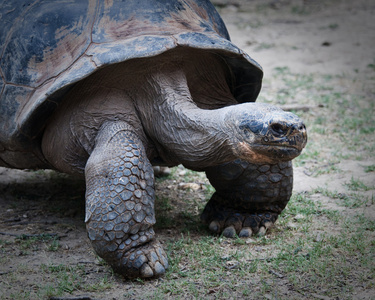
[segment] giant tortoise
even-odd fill
[[[207,0],[118,0],[106,1],[84,0],[80,1],[58,0],[3,0],[0,8],[1,24],[0,31],[0,165],[11,168],[52,169],[84,177],[86,182],[86,223],[88,236],[97,254],[106,260],[115,271],[127,277],[152,277],[162,275],[168,267],[167,256],[155,236],[153,165],[174,166],[181,164],[193,170],[204,171],[216,191],[202,213],[202,220],[208,224],[210,230],[228,237],[236,235],[244,237],[263,232],[274,223],[290,199],[292,188],[292,159],[299,155],[307,141],[305,125],[298,117],[271,105],[254,103],[261,88],[262,69],[256,62],[232,43],[222,20],[212,4]]]

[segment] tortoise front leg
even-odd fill
[[[210,230],[228,237],[234,237],[236,233],[241,237],[247,237],[253,234],[265,234],[267,228],[273,225],[281,212],[285,207],[291,196],[293,184],[293,173],[291,161],[274,164],[253,164],[239,160],[206,169],[207,176],[216,191],[206,206],[201,216],[202,220],[209,225]]]
[[[146,156],[144,148],[139,138],[126,123],[118,122],[104,125],[97,137],[95,149],[90,156],[85,169],[86,183],[86,224],[88,235],[97,254],[109,263],[115,271],[127,277],[149,277],[158,276],[164,273],[168,266],[167,257],[159,242],[155,240],[155,234],[152,227],[155,223],[154,208],[154,180],[152,167]]]

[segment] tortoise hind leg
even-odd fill
[[[222,232],[224,236],[233,237],[237,234],[241,237],[246,237],[256,233],[260,234],[264,234],[269,227],[273,225],[281,212],[285,207],[291,196],[292,191],[293,179],[292,162],[282,162],[275,164],[253,164],[238,160],[236,161],[213,167],[207,168],[206,173],[208,178],[216,190],[209,202],[207,204],[201,216],[202,221],[208,224],[211,231],[218,233]]]
[[[127,277],[152,277],[162,275],[168,267],[166,255],[159,242],[155,240],[155,234],[152,227],[155,223],[154,208],[154,183],[152,167],[146,156],[143,145],[130,126],[122,122],[105,124],[98,135],[95,148],[88,161],[85,169],[86,183],[86,224],[88,235],[97,254],[107,261],[115,271]]]

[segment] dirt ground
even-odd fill
[[[367,93],[367,100],[375,102],[374,68],[370,66],[375,64],[375,1],[354,1],[307,1],[276,1],[217,0],[218,9],[226,24],[233,42],[260,63],[264,70],[264,84],[259,100],[308,111],[311,118],[326,117],[322,126],[336,126],[328,113],[302,90],[289,99],[280,101],[281,80],[274,72],[287,68],[290,74],[326,76],[340,76],[353,79],[343,84],[346,90]],[[41,281],[54,283],[54,274],[45,270],[46,266],[80,266],[85,281],[93,284],[84,291],[67,289],[62,292],[64,299],[131,299],[151,298],[152,292],[158,287],[159,281],[148,281],[142,285],[137,282],[124,280],[112,274],[110,270],[94,253],[86,236],[84,220],[84,182],[50,171],[14,170],[0,167],[0,299],[34,299],[53,296],[53,292],[40,292]],[[354,179],[368,187],[361,194],[373,200],[367,206],[356,209],[340,206],[322,193],[315,193],[313,197],[329,208],[337,210],[345,216],[360,212],[367,218],[375,222],[374,188],[375,184],[375,171],[363,171],[375,165],[374,138],[367,140],[367,151],[358,146],[358,155],[362,154],[362,159],[357,159],[351,150],[340,149],[342,159],[332,162],[333,158],[329,143],[336,143],[335,139],[326,138],[320,145],[320,135],[313,133],[309,136],[316,149],[316,157],[307,157],[294,166],[294,193],[308,193],[321,188],[333,191],[340,195],[348,194],[347,185]],[[157,193],[171,197],[171,206],[179,207],[181,199],[193,198],[203,201],[211,190],[204,176],[191,174],[179,166],[167,180],[157,180]],[[178,224],[165,223],[156,230],[160,239],[164,244],[179,234],[179,230],[186,225],[183,218],[175,218]],[[355,288],[346,298],[375,299],[375,288],[373,283],[371,288]],[[282,299],[296,298],[295,294],[285,289]],[[316,172],[333,164],[335,172]],[[198,214],[201,206],[192,204],[189,208]],[[197,183],[198,191],[191,185],[185,190],[183,183]],[[191,238],[208,232],[196,231],[192,229]],[[334,299],[327,296],[316,295],[315,299]],[[178,294],[176,298],[185,298],[183,294]],[[174,298],[166,293],[165,298]],[[349,143],[353,137],[347,136]],[[335,231],[333,227],[326,231]],[[277,299],[264,295],[268,299]]]

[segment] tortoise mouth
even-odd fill
[[[265,144],[257,144],[254,146],[259,147],[265,147],[269,148],[270,147],[278,149],[283,149],[294,150],[300,152],[302,151],[303,147],[294,145],[280,145],[269,143]]]
[[[269,143],[265,143],[263,144],[257,144],[254,146],[260,146],[258,147],[264,146],[268,146],[278,148],[293,148],[299,150],[300,150],[300,147],[293,145],[280,145]]]
[[[298,156],[307,144],[307,135],[306,130],[304,126],[300,125],[302,129],[295,132],[291,132],[283,136],[279,136],[271,135],[263,136],[257,145],[257,147],[271,147],[277,149],[286,149],[292,151],[294,150]],[[295,127],[291,128],[296,131]]]
[[[282,161],[289,161],[300,155],[302,149],[297,148],[297,146],[292,145],[270,144],[252,144],[251,146],[243,142],[238,144],[238,153],[240,158],[246,161],[257,163],[276,163]]]
[[[295,145],[288,145],[290,144],[285,145],[266,143],[268,144],[256,144],[252,147],[254,151],[264,156],[268,156],[271,160],[275,160],[286,161],[291,160],[300,155],[301,151],[302,151],[303,147],[302,148]]]

